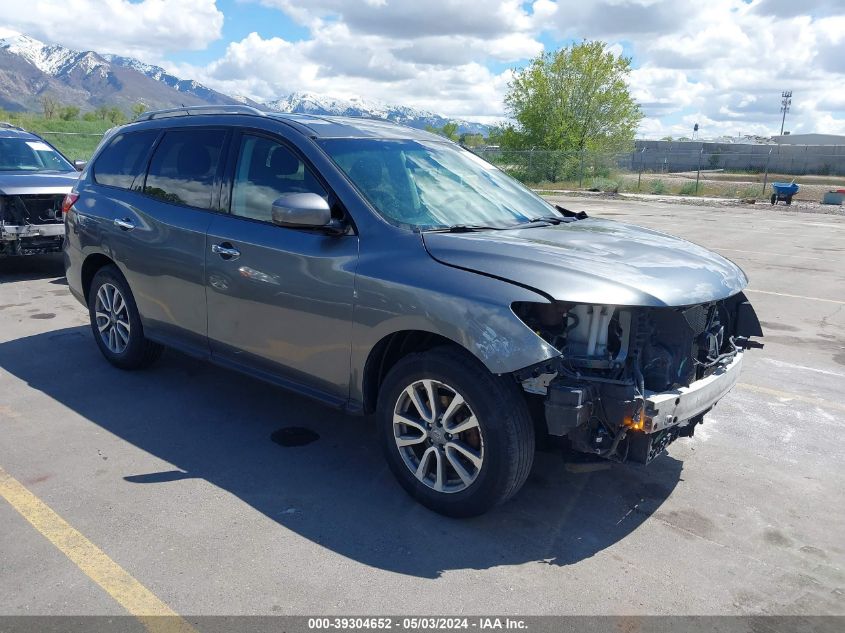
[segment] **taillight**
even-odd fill
[[[63,200],[61,209],[63,214],[67,214],[73,205],[75,204],[79,197],[79,194],[73,192],[66,194]]]

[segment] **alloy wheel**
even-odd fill
[[[95,316],[97,329],[103,342],[110,351],[115,354],[120,354],[124,352],[129,343],[131,329],[127,304],[119,289],[111,283],[103,283],[97,291],[95,305]]]
[[[466,489],[476,480],[483,466],[484,446],[480,425],[473,411],[458,391],[445,383],[429,379],[421,379],[407,386],[398,397],[393,414],[393,432],[396,445],[405,464],[418,480],[435,491],[445,493],[455,493]]]

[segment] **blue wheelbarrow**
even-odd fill
[[[772,185],[773,192],[770,199],[772,205],[775,205],[779,201],[784,201],[786,205],[791,205],[793,196],[799,191],[799,185],[793,182],[789,183],[785,183],[773,182]]]

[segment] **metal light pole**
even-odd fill
[[[792,99],[792,91],[790,90],[788,91],[783,91],[780,111],[783,112],[781,129],[780,133],[782,137],[784,131],[785,117],[787,112],[789,111]]]

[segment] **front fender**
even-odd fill
[[[454,342],[470,352],[494,374],[509,373],[560,355],[558,351],[537,335],[514,314],[510,306],[517,301],[548,302],[545,297],[531,290],[494,278],[442,265],[426,255],[422,257],[408,257],[406,252],[405,257],[391,260],[390,265],[361,260],[356,279],[356,299],[351,362],[351,400],[362,401],[364,369],[371,351],[386,337],[399,332],[413,330],[437,334]]]

